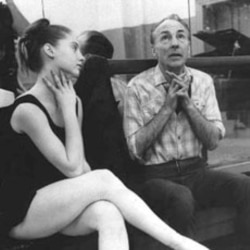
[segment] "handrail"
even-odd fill
[[[188,59],[187,65],[194,68],[205,69],[213,69],[217,70],[228,69],[239,69],[250,67],[250,54],[245,56],[231,56],[209,57],[193,57]],[[110,69],[112,74],[135,74],[147,69],[156,65],[157,61],[154,59],[135,59],[119,60],[115,60],[111,59],[113,60],[109,60]]]

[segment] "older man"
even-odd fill
[[[250,236],[250,179],[242,175],[234,175],[209,169],[202,154],[202,147],[211,150],[215,149],[220,139],[224,136],[225,132],[217,102],[212,78],[207,74],[185,65],[190,49],[190,32],[188,27],[178,16],[173,14],[156,24],[151,33],[152,52],[158,61],[157,66],[141,73],[129,81],[125,104],[124,128],[131,156],[142,165],[132,171],[131,176],[132,184],[154,210],[172,226],[182,233],[192,236],[192,222],[196,206],[234,206],[238,208],[242,231]]]

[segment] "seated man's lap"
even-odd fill
[[[226,206],[240,206],[244,204],[248,201],[250,202],[250,178],[244,175],[240,174],[234,174],[207,168],[200,171],[196,171],[198,172],[192,176],[192,186],[190,186],[195,199],[201,206],[209,207]]]
[[[151,208],[154,212],[170,225],[178,231],[184,234],[189,234],[190,228],[192,227],[193,223],[194,208],[195,204],[191,191],[185,186],[166,179],[157,178],[153,178],[139,184],[138,183],[136,189],[134,189],[145,201]]]
[[[250,225],[250,178],[241,174],[233,174],[225,172],[213,170],[206,167],[195,171],[184,176],[175,177],[170,180],[163,178],[154,178],[144,181],[138,182],[134,189],[158,215],[177,230],[186,234],[185,231],[190,231],[193,225],[193,218],[195,207],[204,208],[224,206],[233,206],[249,214],[249,216],[240,216],[246,219],[243,223]],[[250,232],[250,228],[246,230]]]

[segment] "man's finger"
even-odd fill
[[[173,84],[177,84],[178,86],[182,88],[182,87],[186,86],[182,81],[178,80],[177,80],[175,77],[172,81]]]

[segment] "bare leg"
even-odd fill
[[[87,174],[74,178],[66,179],[47,186],[37,191],[37,193],[32,202],[25,218],[22,223],[13,228],[10,233],[12,237],[24,239],[29,239],[45,237],[61,231],[71,224],[76,218],[78,218],[89,205],[97,201],[105,200],[106,192],[108,186],[107,179],[111,174],[105,170],[100,171],[93,171]]]
[[[73,236],[82,235],[88,234],[94,231],[98,231],[99,250],[118,250],[128,250],[128,241],[126,229],[124,221],[122,216],[120,212],[114,205],[109,202],[105,201],[99,201],[92,204],[79,216],[74,220],[71,224],[61,231],[62,234]]]
[[[156,216],[140,198],[127,188],[110,172],[106,170],[93,171],[80,177],[65,180],[48,186],[40,190],[34,199],[24,221],[12,230],[12,236],[23,238],[36,238],[46,236],[61,231],[74,221],[86,208],[90,204],[99,200],[107,200],[114,204],[121,212],[127,221],[136,227],[147,233],[164,244],[178,250],[204,250],[206,248],[195,242],[184,237],[177,233]]]

